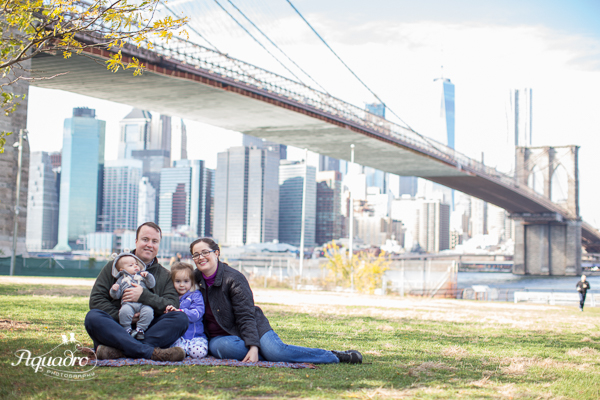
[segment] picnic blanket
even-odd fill
[[[124,358],[108,360],[91,360],[88,365],[95,365],[99,367],[117,367],[139,365],[163,365],[167,366],[182,365],[221,366],[244,367],[252,367],[252,366],[268,368],[316,369],[316,365],[309,363],[270,362],[266,361],[252,362],[243,362],[231,359],[219,359],[210,356],[200,359],[194,359],[190,357],[186,357],[183,361],[175,362],[163,362],[146,359],[138,359]]]

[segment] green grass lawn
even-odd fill
[[[0,284],[0,398],[54,399],[139,398],[145,399],[244,398],[344,398],[385,399],[408,398],[441,399],[457,398],[476,399],[600,399],[600,309],[587,308],[583,314],[574,307],[556,307],[447,300],[428,300],[408,302],[406,308],[362,307],[303,305],[292,307],[273,304],[260,304],[283,341],[294,344],[331,349],[358,349],[363,353],[365,363],[361,365],[325,365],[313,370],[186,366],[168,367],[147,366],[95,369],[95,378],[81,382],[64,381],[46,376],[24,365],[11,366],[18,360],[14,353],[20,349],[29,349],[34,356],[42,354],[60,343],[62,334],[73,332],[82,343],[92,345],[82,325],[88,306],[89,287]]]

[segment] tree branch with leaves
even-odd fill
[[[99,0],[88,2],[69,0],[0,0],[0,105],[4,114],[8,116],[15,111],[25,95],[15,95],[9,88],[21,80],[32,81],[42,79],[51,79],[57,76],[31,77],[31,71],[25,68],[24,63],[42,53],[59,54],[68,59],[74,54],[89,56],[87,51],[93,48],[101,48],[113,51],[114,55],[106,61],[106,66],[109,71],[116,72],[120,69],[132,70],[134,76],[141,75],[145,67],[135,56],[129,63],[123,60],[120,51],[126,43],[152,48],[151,39],[167,41],[175,34],[188,36],[182,28],[188,18],[156,17],[160,4],[160,0],[144,0],[140,1],[122,0]],[[5,136],[11,132],[0,132],[0,153],[4,151]],[[81,40],[86,36],[91,36],[96,39],[92,41]]]

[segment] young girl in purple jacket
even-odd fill
[[[183,336],[176,341],[171,347],[181,347],[186,353],[186,355],[192,358],[202,358],[206,356],[208,352],[208,342],[204,330],[203,321],[202,321],[205,309],[203,298],[200,292],[194,290],[194,273],[191,265],[179,262],[175,262],[171,267],[171,278],[175,288],[179,295],[180,305],[180,310],[172,306],[167,306],[165,313],[175,311],[180,311],[185,313],[189,320],[189,327]]]

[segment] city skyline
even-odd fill
[[[598,6],[580,1],[570,7],[511,3],[509,7],[492,3],[488,6],[499,11],[494,18],[480,6],[469,7],[469,13],[458,13],[445,7],[427,7],[427,15],[424,5],[411,5],[406,12],[396,14],[390,11],[401,9],[403,3],[379,2],[378,10],[372,9],[356,23],[357,7],[351,3],[339,9],[340,13],[333,21],[332,9],[340,2],[325,5],[308,2],[301,5],[309,18],[320,18],[319,30],[380,96],[418,131],[427,134],[428,97],[414,94],[428,92],[425,88],[439,73],[439,66],[443,63],[446,76],[459,87],[456,103],[462,114],[456,119],[456,149],[476,159],[484,152],[487,165],[501,167],[508,157],[512,159],[506,126],[505,100],[512,88],[532,87],[537,96],[533,106],[534,130],[533,145],[581,145],[580,166],[582,217],[596,227],[600,226],[600,212],[593,203],[600,189],[593,184],[594,149],[599,143],[597,132],[600,125],[597,109],[599,101],[593,94],[600,90],[596,45],[600,40],[598,32],[588,22]],[[209,167],[216,165],[216,154],[234,141],[241,142],[240,134],[187,121],[190,158],[205,159]],[[39,121],[50,122],[40,116],[39,107],[55,108],[38,97],[57,96],[62,100],[75,96],[32,88],[30,98],[31,145],[33,150],[53,151],[52,144],[42,144],[40,135],[47,135],[52,124],[45,124],[41,129]],[[337,70],[329,62],[321,65],[328,84],[338,88],[346,82],[330,76]],[[103,102],[107,116],[124,107]],[[290,148],[290,159],[298,159],[299,150]],[[369,73],[369,68],[375,62],[378,66],[378,74]],[[362,39],[353,43],[347,38],[356,38],[360,31]],[[359,101],[372,102],[367,96],[360,96]],[[352,102],[357,95],[341,97]],[[318,165],[318,155],[315,162],[309,156],[309,164]],[[301,59],[311,67],[311,57]],[[108,118],[107,136],[112,135]],[[307,42],[307,53],[315,48]],[[382,29],[366,29],[375,24]],[[348,37],[341,37],[339,32],[346,32]],[[87,99],[91,104],[101,101]],[[480,139],[485,131],[485,140]]]

